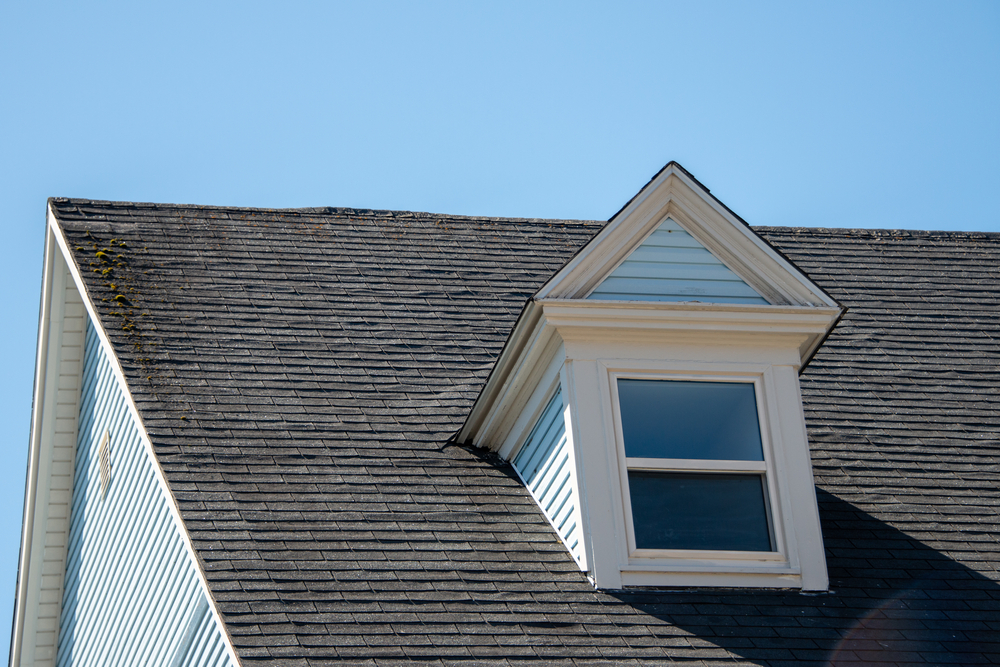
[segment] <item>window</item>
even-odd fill
[[[665,550],[772,552],[776,550],[767,481],[767,470],[754,383],[617,378],[617,392],[628,489],[630,552],[637,556]]]

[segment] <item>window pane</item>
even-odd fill
[[[628,476],[634,531],[637,549],[686,549],[754,551],[772,551],[763,480],[761,475],[668,473],[629,471]]]
[[[618,379],[619,402],[626,457],[729,460],[763,461],[763,456],[754,389],[752,383]]]

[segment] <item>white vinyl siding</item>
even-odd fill
[[[182,665],[194,667],[232,666],[220,628],[210,611],[194,562],[176,526],[138,428],[129,411],[125,392],[118,382],[93,325],[88,320],[87,327],[68,550],[56,665],[85,665],[89,667],[129,665]],[[110,477],[106,492],[101,494],[99,446],[105,433],[109,433]]]
[[[512,462],[515,469],[524,481],[529,491],[566,545],[578,563],[582,560],[583,548],[580,516],[572,454],[567,440],[561,393],[558,389],[543,411],[525,442]]]
[[[674,221],[668,218],[588,295],[588,299],[652,301],[697,301],[719,303],[738,303],[768,305],[768,302]]]

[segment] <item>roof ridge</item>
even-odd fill
[[[934,237],[945,238],[987,238],[1000,240],[1000,232],[970,231],[896,229],[884,228],[843,228],[776,226],[755,225],[751,227],[755,232],[774,233],[807,233],[813,236],[825,235],[846,237],[855,236],[884,237],[901,237],[924,238]]]
[[[48,201],[56,211],[58,218],[59,208],[71,206],[88,206],[122,210],[135,209],[146,211],[158,210],[165,212],[173,210],[179,211],[232,212],[242,213],[257,212],[264,214],[303,215],[341,215],[355,217],[361,217],[433,219],[538,223],[558,223],[605,224],[604,220],[589,220],[585,219],[488,216],[472,216],[468,215],[401,210],[322,206],[323,207],[278,208],[231,206],[99,200],[78,198],[50,197]]]

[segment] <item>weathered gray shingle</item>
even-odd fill
[[[962,664],[1000,662],[1000,440],[1000,235],[757,228],[760,233],[851,310],[801,377],[833,591],[828,594],[735,590],[597,592],[588,584],[507,464],[452,442],[526,300],[603,225],[596,222],[492,219],[337,209],[273,211],[56,200],[52,202],[114,346],[244,665],[653,665],[680,662],[769,664],[847,662]]]

